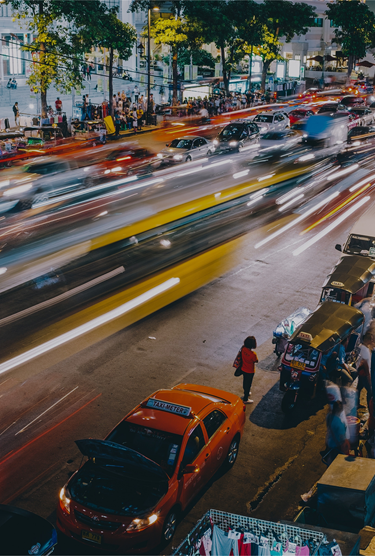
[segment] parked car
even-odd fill
[[[165,163],[171,163],[188,162],[211,155],[214,150],[210,141],[203,137],[191,136],[183,136],[185,137],[176,138],[166,145],[167,148],[165,148],[157,154],[157,157]]]
[[[282,131],[270,131],[260,136],[260,148],[279,147],[288,145],[289,146],[293,146],[301,141],[301,135],[295,131],[291,129],[286,129]]]
[[[300,120],[306,119],[315,114],[315,111],[310,108],[298,108],[288,113],[288,116],[290,121],[290,125],[292,125],[296,122]]]
[[[216,153],[234,150],[239,152],[248,144],[258,141],[260,131],[258,125],[248,120],[236,120],[225,126],[214,140],[213,144]]]
[[[48,555],[52,553],[57,543],[57,532],[53,525],[45,519],[31,512],[11,506],[5,505],[0,505],[0,528],[1,542],[0,553],[8,555],[28,555],[32,554],[37,556]]]
[[[223,465],[229,468],[235,464],[246,419],[245,404],[237,395],[210,387],[192,384],[180,384],[170,389],[159,390],[135,407],[109,434],[105,440],[86,439],[75,442],[80,450],[88,459],[73,475],[61,490],[57,514],[57,528],[65,535],[91,547],[97,547],[107,554],[120,553],[154,553],[153,549],[162,541],[170,543],[176,528],[178,515],[186,509],[200,491]]]
[[[374,117],[372,112],[369,108],[360,106],[353,106],[347,109],[352,114],[358,116],[359,121],[358,125],[360,126],[364,126],[372,124],[374,120]]]
[[[261,133],[268,131],[280,131],[290,126],[290,121],[288,116],[286,113],[279,111],[275,111],[273,112],[262,112],[257,115],[252,119],[253,123],[256,123],[259,128]]]

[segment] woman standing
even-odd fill
[[[255,372],[255,365],[258,361],[257,355],[254,350],[257,346],[256,340],[254,336],[250,336],[245,339],[243,347],[241,349],[241,368],[243,375],[243,386],[244,394],[243,399],[244,403],[248,404],[253,403],[253,400],[249,399],[250,392]]]
[[[134,133],[137,134],[138,122],[137,110],[135,104],[133,107],[132,117],[133,119],[133,125]]]

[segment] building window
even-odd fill
[[[119,9],[120,5],[120,0],[104,0],[105,4],[109,7],[107,8],[111,8],[115,7]]]
[[[314,27],[323,27],[323,18],[314,18],[313,28]]]
[[[7,75],[25,75],[25,52],[21,51],[21,46],[23,43],[24,35],[3,35],[2,40],[2,49],[3,55],[7,61]]]
[[[330,21],[330,27],[333,28],[338,28],[337,24],[336,26],[335,24],[331,19]]]

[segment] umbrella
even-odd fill
[[[369,68],[373,67],[375,64],[372,63],[366,60],[362,61],[361,61],[356,64],[358,66]]]
[[[337,61],[337,58],[332,56],[328,54],[329,55],[325,55],[325,60],[328,62]]]
[[[315,56],[311,58],[308,58],[308,60],[316,61],[317,62],[322,63],[323,61],[323,57],[319,55]]]

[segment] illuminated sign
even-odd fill
[[[164,411],[186,417],[189,417],[191,413],[191,407],[183,406],[160,400],[153,398],[149,398],[146,404],[146,408],[147,407]]]

